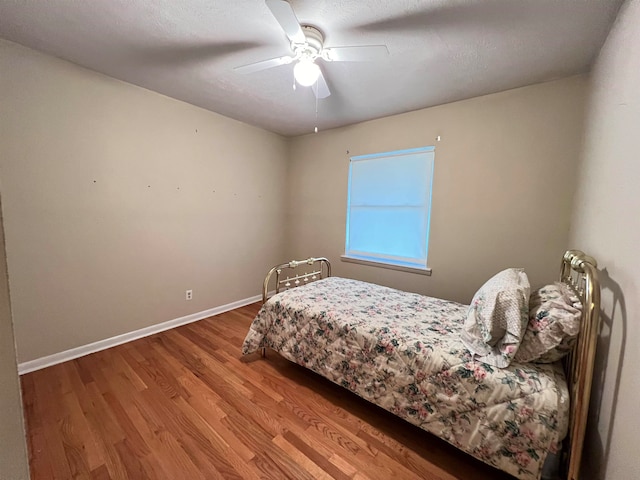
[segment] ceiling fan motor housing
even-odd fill
[[[293,43],[291,47],[298,59],[302,58],[306,58],[312,61],[321,56],[324,38],[321,32],[315,27],[307,25],[302,25],[301,27],[305,37],[305,44]]]

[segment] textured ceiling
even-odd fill
[[[316,124],[321,130],[559,78],[587,71],[604,41],[623,0],[290,0],[300,23],[314,25],[324,33],[326,47],[348,45],[386,44],[390,53],[386,59],[374,62],[319,62],[332,95],[317,102],[310,88],[293,88],[292,64],[244,75],[234,71],[234,67],[291,53],[288,39],[263,0],[90,0],[0,0],[0,37],[34,48],[105,74],[284,135],[312,133]]]

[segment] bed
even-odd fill
[[[577,480],[585,430],[598,324],[599,290],[595,260],[579,251],[572,250],[563,255],[559,288],[570,290],[574,307],[578,305],[579,326],[570,343],[559,345],[570,353],[561,360],[548,363],[524,362],[514,353],[508,365],[499,367],[477,353],[462,339],[469,324],[470,307],[477,304],[475,295],[470,306],[331,275],[331,266],[326,258],[312,258],[276,266],[268,273],[263,286],[263,306],[253,322],[242,346],[244,355],[271,348],[284,357],[313,371],[407,421],[439,437],[480,460],[521,479],[538,479],[551,458],[561,458],[562,479]],[[271,283],[275,276],[275,295],[267,299]],[[526,335],[539,316],[524,326]]]

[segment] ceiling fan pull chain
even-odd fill
[[[318,129],[317,125],[318,121],[318,98],[316,94],[315,99],[315,122],[314,133],[318,133]],[[316,90],[317,92],[318,84],[318,80],[316,80]]]

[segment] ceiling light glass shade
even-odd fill
[[[300,60],[294,67],[294,76],[296,80],[300,85],[308,87],[314,84],[317,80],[320,74],[319,66],[312,61],[308,60]]]

